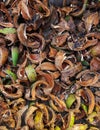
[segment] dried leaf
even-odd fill
[[[85,22],[85,26],[88,33],[91,29],[93,25],[97,26],[99,22],[99,16],[98,12],[96,12],[91,14],[86,18]]]

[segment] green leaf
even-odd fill
[[[81,105],[86,114],[87,114],[88,110],[87,106],[82,103]]]
[[[88,119],[89,123],[92,123],[94,121],[95,117],[98,117],[98,114],[96,112],[93,112],[88,116],[87,121]]]
[[[56,130],[61,130],[59,126],[57,126],[53,129]]]
[[[86,60],[82,60],[84,61],[81,61],[82,65],[87,66],[89,66],[89,64]]]
[[[18,61],[19,51],[18,47],[12,47],[12,51],[11,49],[12,53],[11,51],[12,55],[12,61],[14,66],[16,66]]]
[[[43,9],[40,5],[39,7],[39,11],[42,12],[43,10]]]
[[[35,103],[36,102],[31,102],[29,105],[29,106],[33,106]]]
[[[43,118],[43,113],[39,111],[36,111],[36,114],[34,118],[34,125],[36,130],[43,130],[44,129]]]
[[[69,21],[70,20],[70,16],[68,14],[65,18],[66,21]]]
[[[4,29],[0,29],[0,33],[5,34],[11,34],[16,33],[16,29],[14,28],[2,28]]]
[[[70,108],[72,104],[73,104],[76,99],[74,95],[75,94],[70,94],[66,100],[66,104],[67,108]]]
[[[15,80],[16,82],[17,77],[15,73],[14,73],[10,70],[5,70],[5,73],[9,75],[9,76],[13,78],[13,80]]]
[[[95,127],[90,127],[90,129],[88,130],[100,130],[99,128]]]
[[[70,118],[69,127],[73,127],[75,121],[75,117],[73,112],[70,112],[70,116],[69,114]]]
[[[37,75],[33,65],[28,65],[25,69],[25,71],[30,82],[34,82],[36,79]]]

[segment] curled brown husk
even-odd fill
[[[0,130],[65,130],[96,129],[98,130],[100,127],[100,24],[100,4],[99,0],[96,1],[92,0],[84,0],[80,1],[76,0],[11,0],[1,0],[0,3]],[[14,48],[14,52],[12,52],[12,48]]]

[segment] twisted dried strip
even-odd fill
[[[49,88],[46,88],[46,92],[45,90],[43,91],[47,94],[51,92],[54,86],[54,81],[52,75],[49,74],[42,71],[38,71],[40,78],[41,79],[43,79],[45,81],[49,84]]]
[[[88,33],[89,33],[93,25],[96,26],[99,24],[99,13],[97,12],[92,13],[94,12],[91,13],[84,19],[85,27]]]
[[[56,114],[56,118],[55,123],[55,126],[57,121],[60,121],[58,122],[62,124],[60,128],[63,129],[67,128],[66,127],[66,121],[67,123],[66,118],[67,115]]]
[[[32,98],[31,93],[31,92],[30,88],[27,88],[25,91],[25,99],[29,101],[32,101],[36,99]]]
[[[85,10],[87,6],[88,0],[84,0],[84,2],[81,10],[80,11],[71,13],[73,15],[71,16],[77,17],[81,15],[82,15]]]
[[[17,75],[18,79],[20,79],[22,81],[27,81],[28,79],[25,73],[25,67],[27,62],[27,58],[25,58],[24,62],[20,65],[17,71]]]
[[[38,66],[36,68],[37,73],[38,72],[42,71],[46,71],[51,75],[52,75],[53,78],[56,79],[60,76],[59,70],[58,72],[57,69],[53,63],[49,62],[44,62],[42,63]]]
[[[8,49],[3,47],[0,47],[0,67],[4,65],[8,58]]]
[[[16,114],[16,127],[14,128],[18,129],[21,128],[21,124],[22,122],[21,118],[24,112],[28,109],[28,105],[26,106],[24,106],[20,109],[22,110],[19,110]]]
[[[31,17],[28,6],[28,0],[22,0],[18,3],[17,7],[18,5],[18,14],[20,14],[21,12],[21,14],[25,20],[30,20],[31,18]]]
[[[92,36],[92,40],[89,40],[87,36],[86,35],[85,39],[81,40],[83,41],[75,42],[68,42],[68,45],[69,49],[76,51],[81,51],[86,49],[97,44],[98,43],[98,39],[96,39],[93,37]]]
[[[98,80],[98,74],[89,70],[83,70],[85,71],[81,71],[77,76],[76,79],[80,79],[76,81],[76,83],[82,86],[91,86],[95,84]]]
[[[8,108],[7,110],[2,111],[1,119],[0,120],[0,124],[7,124],[5,125],[12,129],[16,128],[15,127],[15,122],[12,112],[12,110]]]
[[[66,42],[66,38],[67,39],[69,35],[68,31],[67,33],[64,33],[57,36],[52,39],[51,45],[58,47],[63,47],[65,42]]]
[[[81,89],[76,92],[77,95],[83,98],[86,103],[88,100],[88,109],[87,113],[90,114],[93,112],[95,105],[95,98],[91,90],[87,88],[85,89]]]
[[[66,107],[66,105],[64,101],[59,99],[58,97],[51,94],[49,95],[51,99],[49,105],[50,103],[50,105],[54,110],[58,112],[62,112],[67,110]],[[54,103],[55,101],[55,105]]]
[[[81,71],[83,66],[81,66],[83,65],[79,62],[75,64],[71,67],[67,68],[67,67],[63,70],[61,72],[61,80],[66,83],[69,84],[71,84],[70,78],[75,76],[77,73]]]
[[[55,59],[55,64],[56,68],[60,71],[62,70],[62,64],[64,61],[66,57],[65,55],[67,54],[63,51],[58,51],[60,52],[57,52]]]
[[[15,112],[21,109],[23,108],[21,107],[24,107],[26,103],[26,100],[22,98],[21,98],[14,100],[10,102],[8,102],[9,107],[13,109]]]
[[[32,127],[33,129],[34,125],[33,117],[35,113],[38,108],[34,106],[30,106],[26,113],[25,120],[25,124],[29,126],[31,129]]]
[[[98,74],[98,81],[94,84],[93,84],[89,87],[95,87],[99,88],[100,86],[100,74]]]
[[[99,71],[100,69],[100,58],[99,57],[95,57],[91,59],[93,60],[90,61],[90,70],[93,71]]]
[[[52,117],[48,123],[47,122],[46,126],[49,126],[53,124],[53,126],[56,118],[56,115],[52,108],[48,106],[47,107],[50,114],[51,112]],[[49,117],[50,117],[50,116],[49,115]]]
[[[50,16],[50,9],[44,4],[39,0],[33,0],[36,2],[33,8],[39,11],[37,12],[39,13],[43,16],[41,17],[46,17]],[[46,13],[41,13],[43,12],[41,10],[42,10]],[[40,6],[40,10],[39,9]]]
[[[22,127],[21,126],[21,130],[29,130],[29,127],[27,125]]]
[[[39,80],[35,82],[32,86],[31,95],[32,95],[32,99],[35,100],[36,100],[36,97],[40,98],[42,100],[48,100],[48,96],[47,96],[43,94],[42,95],[40,89],[39,91],[40,86],[41,88],[43,91],[42,93],[46,93],[45,92],[47,93],[45,94],[50,93],[51,89],[49,85],[46,81],[42,80]],[[41,87],[41,86],[42,86],[43,87]]]
[[[46,57],[46,53],[44,52],[36,52],[38,53],[34,52],[36,53],[31,53],[27,52],[27,57],[32,63],[37,64],[41,64],[41,63]]]
[[[8,21],[8,22],[12,22],[12,19],[10,13],[7,9],[3,2],[1,2],[0,5],[0,11],[1,11],[5,14]],[[5,18],[5,17],[4,16],[4,18]]]
[[[37,70],[44,71],[42,70],[49,71],[56,71],[57,69],[53,63],[49,62],[45,62],[41,63],[38,67],[37,65],[36,71]]]
[[[23,86],[19,84],[17,84],[5,85],[1,84],[0,87],[1,93],[6,97],[12,99],[16,99],[22,97],[24,90]],[[14,91],[13,93],[14,89],[16,89],[15,93]],[[9,91],[10,91],[10,92],[9,93]]]
[[[42,111],[45,118],[44,117],[44,122],[47,124],[49,121],[49,114],[48,110],[47,105],[38,103],[39,102],[36,102],[36,106],[42,110],[40,111]]]
[[[24,46],[36,49],[43,50],[45,45],[45,41],[42,35],[38,34],[39,33],[34,33],[30,34],[26,33],[26,28],[27,28],[26,24],[22,23],[24,24],[20,24],[17,30],[18,37],[20,41]]]
[[[100,40],[100,32],[89,32],[91,33],[88,33],[87,32],[86,37],[93,37]]]
[[[95,105],[95,98],[91,90],[87,88],[86,87],[85,92],[87,96],[89,101],[88,114],[91,114],[93,112]]]
[[[0,126],[0,130],[7,130],[9,129],[5,126]]]
[[[70,129],[68,130],[87,130],[88,126],[87,124],[76,124]]]
[[[97,44],[90,49],[90,55],[94,57],[95,56],[100,56],[100,50],[99,52],[100,48],[100,42],[97,43]]]

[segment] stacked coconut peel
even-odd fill
[[[100,130],[100,0],[58,0],[1,0],[0,5],[0,130]]]

